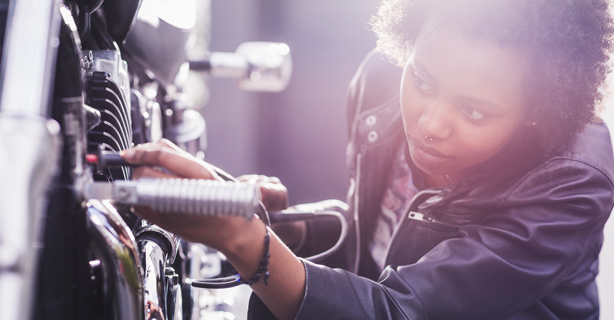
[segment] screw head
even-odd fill
[[[130,196],[130,192],[127,188],[123,187],[119,187],[117,191],[117,195],[120,201],[121,200],[127,200]]]

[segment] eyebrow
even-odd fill
[[[424,76],[430,81],[437,85],[439,85],[438,81],[430,74],[421,62],[419,62],[414,56],[412,64],[411,62],[411,64],[415,71],[419,72],[420,74]]]
[[[459,97],[464,100],[466,100],[476,104],[480,104],[481,105],[489,108],[493,108],[499,110],[503,110],[503,108],[499,105],[493,102],[486,100],[482,100],[470,97],[464,96]]]
[[[432,82],[439,87],[438,81],[431,75],[423,64],[414,57],[411,64],[415,71],[422,75]],[[494,108],[498,110],[502,110],[502,107],[498,104],[495,103],[488,100],[484,100],[471,97],[467,96],[460,96],[461,99],[477,104],[491,108]]]

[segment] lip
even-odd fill
[[[448,156],[437,151],[437,150],[427,147],[421,142],[417,141],[410,137],[409,138],[410,153],[418,160],[424,163],[431,164],[440,164],[444,162],[448,161],[454,158],[453,156]]]

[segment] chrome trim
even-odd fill
[[[194,70],[208,70],[213,77],[235,78],[240,89],[246,91],[269,92],[281,92],[287,87],[291,79],[293,62],[289,47],[286,43],[267,42],[244,42],[237,47],[235,53],[219,52],[212,52],[208,61],[195,61],[191,62]]]
[[[181,122],[172,126],[169,131],[171,137],[173,141],[176,141],[176,143],[187,143],[191,141],[195,140],[199,138],[205,133],[206,129],[206,123],[204,118],[198,111],[190,109],[186,109],[181,112]]]
[[[180,243],[180,239],[176,236],[165,230],[156,225],[149,225],[139,229],[134,233],[134,237],[139,241],[141,241],[141,235],[145,235],[149,233],[153,233],[154,234],[159,235],[166,240],[170,247],[169,260],[170,264],[174,263],[178,250],[178,246]]]
[[[35,5],[32,1],[12,0],[9,7],[0,73],[0,294],[0,307],[3,319],[29,319],[34,308],[32,304],[38,249],[40,245],[42,223],[41,219],[45,201],[44,194],[56,164],[56,158],[60,143],[59,137],[59,125],[54,121],[43,120],[48,114],[58,46],[61,19],[60,10],[61,0],[38,1]]]
[[[92,247],[96,256],[101,262],[103,274],[105,300],[109,301],[111,305],[106,307],[112,308],[115,319],[144,319],[143,284],[141,262],[138,255],[136,242],[129,228],[114,207],[107,201],[90,200],[86,202],[87,227]]]
[[[61,0],[34,1],[12,0],[9,8],[1,67],[0,78],[2,89],[0,96],[0,111],[7,113],[31,116],[46,116],[51,97],[52,83],[55,71],[57,51],[59,44],[59,35],[61,19],[60,10]]]
[[[165,308],[166,304],[166,298],[164,290],[165,286],[164,282],[165,278],[166,261],[167,255],[161,247],[156,242],[149,240],[139,240],[138,245],[141,256],[143,268],[144,297],[145,319],[164,319],[166,312]]]
[[[32,304],[34,285],[37,267],[37,258],[41,245],[43,220],[45,209],[45,193],[55,169],[60,148],[59,125],[53,120],[46,121],[41,118],[29,118],[0,113],[0,309],[4,320],[28,319],[30,313],[34,308]]]
[[[259,188],[252,183],[234,182],[225,182],[213,180],[162,178],[158,179],[142,179],[135,181],[115,181],[111,184],[104,182],[93,182],[86,180],[77,183],[75,189],[78,196],[87,199],[112,199],[119,203],[131,205],[146,205],[161,213],[178,213],[200,215],[231,216],[243,217],[248,220],[252,219],[254,214],[258,209],[261,196]]]
[[[245,57],[248,62],[250,67],[245,77],[237,79],[237,84],[240,89],[245,91],[268,92],[280,92],[286,89],[291,79],[292,71],[292,59],[289,46],[285,43],[263,42],[244,42],[237,47],[236,53]]]
[[[172,85],[187,57],[187,53],[190,45],[195,24],[196,12],[194,0],[172,1],[172,6],[160,1],[143,1],[132,26],[124,42],[123,50],[129,53],[131,59],[153,73],[158,81],[165,87]]]
[[[120,52],[115,50],[104,50],[94,51],[84,50],[82,53],[84,57],[91,57],[91,66],[88,70],[88,75],[91,75],[95,71],[108,73],[111,79],[119,88],[126,103],[127,114],[128,118],[126,121],[130,124],[132,123],[131,114],[131,94],[130,81],[128,71],[128,66],[126,61],[122,59]]]

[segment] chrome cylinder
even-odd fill
[[[0,112],[0,307],[3,319],[28,319],[33,308],[31,304],[33,293],[38,251],[42,246],[40,242],[42,238],[42,219],[46,203],[45,192],[55,167],[60,144],[59,125],[54,121],[46,121],[41,118],[13,116]]]
[[[145,319],[164,319],[166,314],[165,305],[166,307],[166,295],[164,290],[165,286],[165,272],[168,254],[162,249],[158,243],[150,240],[139,240],[138,244],[144,272],[143,276],[144,290],[144,297]]]
[[[55,69],[55,61],[59,44],[59,35],[61,19],[60,10],[61,0],[37,1],[35,5],[32,1],[14,0],[10,2],[2,59],[3,74],[1,75],[2,91],[0,102],[0,109],[3,113],[18,114],[24,116],[46,116],[48,109]],[[71,15],[66,8],[62,8],[64,14]]]
[[[227,182],[223,182],[212,180],[180,179],[143,179],[136,181],[115,181],[112,186],[111,198],[121,203],[137,205],[144,205],[152,207],[156,211],[166,213],[178,213],[204,215],[235,216],[251,219],[256,211],[261,197],[259,189],[255,184]],[[88,190],[100,190],[107,187],[96,183]],[[96,191],[88,192],[90,197],[97,197]]]
[[[149,224],[144,220],[142,220],[141,223],[146,225],[140,227],[134,232],[134,236],[137,240],[137,243],[143,240],[153,238],[157,239],[157,242],[164,244],[164,250],[168,255],[168,260],[170,264],[173,264],[176,258],[180,245],[181,245],[180,238],[163,229],[156,225]]]

